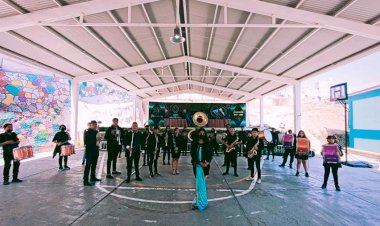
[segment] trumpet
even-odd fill
[[[252,157],[257,155],[257,152],[259,144],[259,139],[257,142],[248,153],[248,158],[252,158]]]

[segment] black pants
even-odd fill
[[[252,158],[247,158],[248,164],[248,169],[251,169],[253,162],[252,164],[253,160]]]
[[[146,147],[142,150],[145,150],[145,154],[146,153],[143,157],[143,165],[147,165],[147,157],[148,155],[146,149],[147,151]]]
[[[163,163],[165,163],[165,157],[168,156],[168,163],[170,163],[170,160],[171,148],[167,146],[166,146],[164,147],[163,148]]]
[[[120,151],[121,151],[121,147],[120,145],[116,145],[108,146],[107,144],[107,151],[108,155],[107,162],[107,173],[108,175],[111,174],[111,164],[112,166],[112,170],[113,172],[116,171],[117,157]]]
[[[96,178],[95,171],[96,173],[96,168],[99,155],[99,147],[93,148],[86,148],[86,163],[84,173],[84,178],[83,176],[84,181],[88,181],[88,177],[90,173],[91,180]],[[102,170],[101,168],[100,170]]]
[[[338,164],[325,164],[324,167],[325,172],[324,173],[324,184],[327,184],[330,172],[330,167],[333,175],[334,181],[335,186],[339,186],[338,177],[338,168],[339,168]]]
[[[290,163],[289,163],[291,166],[294,160],[295,152],[296,151],[292,148],[285,148],[285,152],[284,152],[282,165],[285,165],[287,161],[288,156],[290,155]]]
[[[234,174],[237,174],[237,155],[236,150],[229,153],[226,153],[225,158],[226,156],[226,173],[229,173],[229,169],[231,164],[233,165],[234,169]]]
[[[251,171],[251,177],[254,177],[255,165],[257,170],[258,175],[258,179],[261,179],[261,174],[260,161],[261,157],[257,156],[255,156],[251,158],[250,165],[249,164]]]
[[[272,157],[274,160],[274,150],[275,144],[271,143],[268,143],[267,148],[267,159],[269,159],[270,153],[272,153]]]
[[[14,160],[14,157],[12,152],[4,152],[3,154],[4,162],[4,166],[3,175],[4,181],[9,181],[9,173],[12,161],[13,161],[13,179],[17,179],[18,177],[19,168],[20,164],[20,161]]]
[[[59,167],[62,168],[62,160],[64,160],[64,166],[67,166],[68,158],[68,156],[63,156],[60,154],[59,153],[58,164],[59,162]]]
[[[158,174],[157,163],[159,156],[159,152],[155,153],[154,151],[148,151],[147,154],[149,169],[150,173],[153,173],[153,168],[154,166],[154,171],[155,175],[157,172]]]
[[[139,165],[140,155],[140,151],[137,151],[133,150],[132,152],[126,151],[130,153],[127,154],[127,176],[129,179],[132,173],[132,164],[134,164],[135,172],[136,177],[139,177]]]

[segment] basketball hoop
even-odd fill
[[[347,88],[347,83],[342,83],[330,87],[330,101],[334,101],[334,102],[338,101],[342,103],[343,102],[348,99]]]

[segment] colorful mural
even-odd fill
[[[79,93],[80,101],[82,101],[87,103],[98,104],[123,103],[131,102],[133,100],[132,96],[128,95],[127,93],[109,86],[98,83],[90,82],[84,82],[80,85],[79,89]]]
[[[53,145],[51,142],[52,137],[58,129],[60,124],[68,124],[70,119],[69,110],[70,112],[70,80],[52,76],[44,76],[11,72],[0,71],[0,125],[9,122],[13,123],[15,132],[19,134],[21,145],[33,145],[37,151],[41,149],[51,149]]]

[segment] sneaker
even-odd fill
[[[138,175],[136,178],[136,181],[142,181],[142,180]]]
[[[19,183],[23,182],[23,181],[17,178],[15,179],[14,180],[13,178],[12,183]]]
[[[161,176],[162,175],[157,172],[153,175],[157,176]]]
[[[95,178],[91,178],[90,181],[93,182],[100,182],[101,180],[102,179]]]
[[[89,181],[84,181],[83,184],[85,186],[92,186],[94,185],[88,182]]]
[[[179,173],[179,171],[177,169],[175,173],[176,173],[177,176]]]
[[[289,167],[292,169],[292,165],[290,163]]]
[[[309,173],[307,171],[305,174],[305,177],[309,177]]]
[[[280,165],[278,166],[280,167],[284,167],[286,165],[282,164]]]
[[[239,177],[239,175],[238,174],[234,174],[235,177]]]
[[[122,173],[118,171],[113,171],[112,174],[119,175]]]
[[[106,178],[109,179],[113,179],[114,178],[111,174],[107,174]]]
[[[150,177],[153,178],[154,176],[153,172],[150,172]]]
[[[322,189],[326,189],[327,188],[327,184],[323,184],[321,187]]]
[[[295,175],[295,176],[299,176],[299,172],[297,171]]]
[[[226,172],[221,175],[226,175],[230,174]]]
[[[125,183],[130,183],[130,178],[128,177],[125,181]]]
[[[261,179],[258,179],[257,182],[257,184],[261,184]]]
[[[70,166],[69,168],[66,164],[66,166],[64,166],[65,171],[66,170],[70,170]]]
[[[61,165],[58,170],[59,171],[63,171],[63,167]]]
[[[341,191],[340,187],[338,186],[336,186],[336,191]]]
[[[4,180],[3,185],[9,185],[10,184],[9,181],[5,181]]]
[[[254,177],[248,177],[244,179],[247,181],[253,181],[254,179]]]

